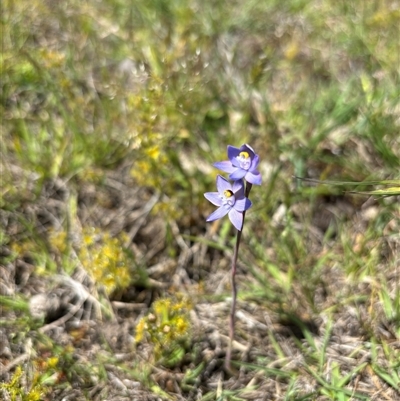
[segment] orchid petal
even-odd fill
[[[257,155],[256,154],[252,160],[251,167],[250,165],[249,171],[253,172],[257,167],[259,163],[259,156]]]
[[[242,212],[247,210],[252,206],[252,202],[247,198],[240,198],[242,199],[237,199],[234,206],[233,206],[237,211]]]
[[[245,144],[241,146],[240,151],[247,151],[245,152],[249,153],[251,159],[253,159],[256,155],[252,147],[247,144]]]
[[[241,231],[242,230],[243,222],[243,213],[236,211],[238,210],[232,209],[229,212],[229,218],[230,220],[237,230]]]
[[[231,209],[223,206],[221,206],[210,215],[208,217],[206,220],[207,222],[211,222],[212,221],[217,220],[225,216]]]
[[[222,201],[221,196],[218,192],[208,192],[204,194],[204,197],[208,200],[213,204],[217,206],[221,206],[222,205]]]
[[[247,171],[243,169],[237,168],[234,172],[229,175],[229,178],[232,180],[239,180],[243,178],[244,178],[247,173]]]
[[[235,193],[235,197],[238,198],[242,198],[244,195],[244,187],[243,180],[241,179],[239,180],[234,181],[232,188],[233,192]]]
[[[217,189],[219,193],[223,193],[225,190],[229,190],[233,192],[231,183],[224,178],[222,176],[218,175],[216,181],[216,183]]]
[[[228,159],[231,161],[236,158],[239,154],[240,153],[240,149],[232,146],[230,145],[228,145],[227,149]]]
[[[235,169],[236,168],[232,165],[231,161],[224,161],[220,162],[217,162],[212,165],[217,168],[219,168],[218,169],[227,173],[232,173]]]
[[[247,172],[247,174],[245,176],[246,181],[252,184],[257,185],[261,185],[262,181],[262,179],[261,175],[258,171],[255,171],[251,172]]]
[[[248,149],[246,149],[251,155],[252,153],[252,157],[254,157],[256,155],[256,151],[255,153],[254,150],[249,144],[245,143],[242,147],[243,148],[239,148],[241,149],[246,147]]]

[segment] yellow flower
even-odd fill
[[[83,243],[78,255],[83,265],[96,282],[104,286],[108,295],[118,288],[124,288],[129,285],[131,276],[128,266],[128,260],[123,248],[126,241],[126,236],[121,236],[113,238],[108,232],[101,232],[95,229],[84,229]]]
[[[188,324],[188,322],[182,317],[178,317],[176,323],[177,332],[181,335],[183,334],[187,334]]]
[[[49,358],[47,362],[48,362],[48,367],[53,369],[57,367],[59,359],[58,357],[52,357],[50,358]]]
[[[160,153],[160,148],[158,146],[154,146],[154,147],[149,148],[146,153],[154,160],[158,160]]]
[[[140,342],[143,338],[144,336],[144,332],[146,328],[146,320],[145,318],[141,318],[141,319],[136,327],[136,331],[135,340],[136,342]]]

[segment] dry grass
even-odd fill
[[[6,2],[3,7],[2,102],[0,272],[1,327],[0,332],[0,393],[5,400],[304,400],[400,400],[400,219],[399,196],[385,197],[352,194],[386,187],[378,185],[324,185],[296,180],[293,176],[346,181],[397,179],[400,165],[398,74],[400,13],[396,2],[266,2],[225,3],[147,2],[49,3]],[[247,215],[239,258],[237,282],[239,291],[233,361],[237,374],[231,375],[222,369],[229,333],[230,272],[234,233],[228,219],[206,225],[205,218],[211,210],[202,193],[213,190],[216,173],[210,164],[225,158],[226,144],[237,146],[248,141],[260,155],[263,186],[252,190],[253,207]],[[156,300],[165,300],[164,309],[158,312]]]

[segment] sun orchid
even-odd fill
[[[229,174],[229,179],[234,180],[239,180],[244,178],[249,184],[260,185],[262,181],[260,172],[257,169],[259,162],[259,157],[247,143],[238,148],[228,145],[227,150],[229,160],[215,163],[213,166]]]
[[[229,160],[215,163],[214,166],[225,172],[230,174],[229,179],[233,181],[233,184],[218,174],[216,182],[218,192],[208,192],[204,194],[205,198],[218,207],[207,219],[207,223],[221,218],[228,214],[230,220],[237,230],[236,235],[236,242],[232,259],[231,277],[232,287],[232,301],[229,322],[229,342],[226,354],[225,363],[226,371],[233,372],[231,365],[232,344],[234,339],[236,302],[237,298],[237,289],[235,280],[239,248],[246,211],[252,206],[252,202],[248,198],[253,184],[260,185],[262,181],[260,172],[257,169],[259,162],[259,157],[249,145],[245,144],[238,148],[228,145],[227,150]]]
[[[232,184],[220,175],[218,174],[216,182],[218,192],[208,192],[204,194],[205,198],[215,205],[220,207],[207,218],[207,222],[213,221],[221,218],[228,214],[230,220],[237,230],[241,231],[243,224],[243,212],[247,210],[251,207],[252,203],[247,197],[245,197],[243,180],[237,180]]]

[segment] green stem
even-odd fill
[[[229,322],[229,342],[225,362],[225,367],[228,372],[232,372],[231,365],[232,344],[234,339],[235,325],[235,317],[237,294],[237,290],[235,278],[237,270],[237,262],[240,243],[243,228],[244,224],[246,211],[243,211],[243,221],[241,229],[237,231],[236,242],[232,259],[231,274],[232,300]],[[250,192],[253,184],[246,182],[246,186],[245,195],[248,198]]]

